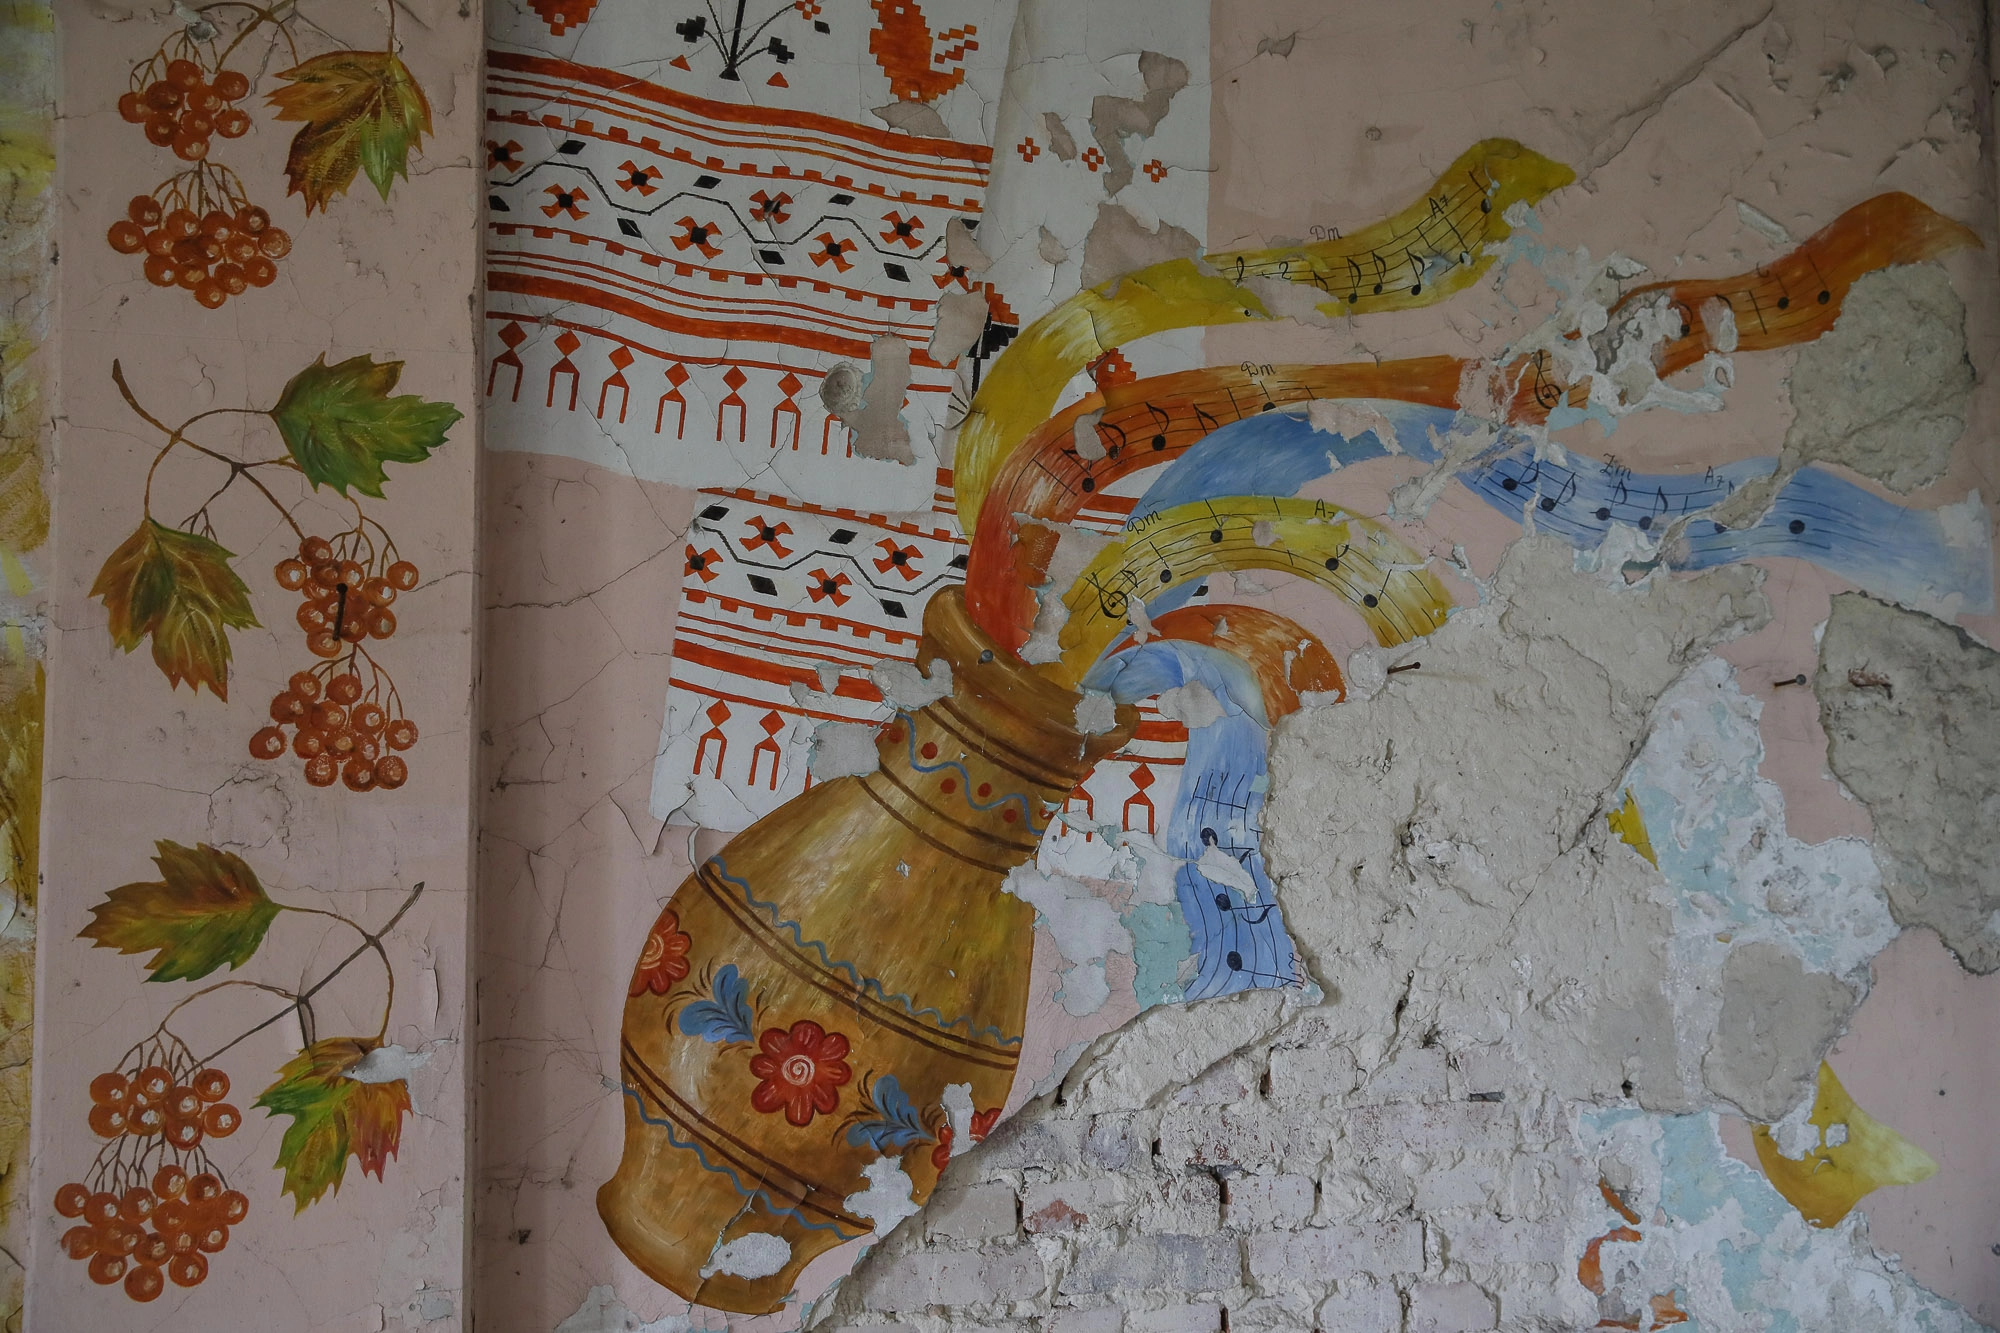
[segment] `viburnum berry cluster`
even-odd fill
[[[127,217],[113,224],[106,235],[112,249],[121,254],[145,253],[144,273],[152,285],[188,289],[205,308],[216,309],[252,287],[268,287],[277,277],[277,262],[290,253],[293,244],[287,231],[273,225],[267,211],[248,202],[233,171],[205,163],[160,185],[152,194],[135,195],[128,203]]]
[[[400,753],[417,743],[417,725],[405,715],[394,682],[368,651],[367,642],[392,637],[398,625],[392,606],[399,594],[415,588],[421,576],[415,564],[400,558],[385,531],[379,547],[360,524],[335,540],[310,535],[301,540],[298,557],[280,560],[273,573],[280,588],[301,594],[294,620],[306,636],[305,648],[322,662],[294,674],[270,706],[271,723],[251,736],[250,752],[255,759],[276,760],[289,750],[304,762],[304,776],[313,786],[330,786],[338,778],[349,791],[394,790],[406,782],[409,768]]]
[[[125,122],[144,125],[146,138],[156,146],[169,148],[182,160],[193,162],[206,158],[213,135],[237,139],[250,129],[250,116],[237,105],[250,91],[250,80],[239,71],[218,68],[211,77],[199,62],[200,48],[189,40],[182,39],[188,54],[169,59],[164,49],[133,69],[130,90],[119,98],[118,110]]]
[[[225,1101],[231,1082],[224,1071],[199,1064],[177,1037],[159,1032],[125,1053],[120,1069],[101,1073],[90,1083],[90,1128],[107,1141],[82,1181],[66,1182],[55,1191],[54,1206],[61,1217],[78,1221],[60,1237],[66,1256],[87,1263],[90,1279],[104,1286],[122,1282],[126,1295],[139,1303],[160,1297],[168,1280],[182,1287],[195,1287],[209,1275],[209,1256],[220,1253],[250,1209],[246,1195],[231,1189],[202,1146],[205,1140],[227,1138],[241,1125],[241,1111]]]

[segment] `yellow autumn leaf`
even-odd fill
[[[1932,1176],[1938,1168],[1934,1159],[1889,1127],[1867,1115],[1856,1104],[1824,1061],[1819,1070],[1818,1089],[1809,1122],[1819,1130],[1820,1143],[1797,1161],[1783,1155],[1768,1125],[1751,1127],[1759,1163],[1776,1189],[1812,1224],[1822,1228],[1835,1226],[1865,1195],[1882,1186],[1914,1184]]]
[[[364,171],[386,201],[395,176],[408,178],[407,159],[432,129],[430,110],[423,91],[406,66],[393,52],[338,51],[315,57],[279,75],[289,82],[269,95],[280,121],[304,122],[291,145],[286,167],[291,192],[304,195],[308,212],[327,207],[334,196],[349,190],[357,171]]]

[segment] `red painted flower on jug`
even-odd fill
[[[1002,1108],[994,1107],[984,1111],[976,1111],[971,1120],[969,1137],[974,1144],[983,1142],[999,1119]],[[950,1160],[954,1138],[954,1128],[947,1122],[937,1131],[937,1144],[932,1153],[932,1163],[937,1170],[943,1171]]]
[[[800,1020],[788,1029],[767,1029],[759,1039],[760,1052],[750,1060],[750,1072],[761,1081],[751,1094],[752,1107],[765,1114],[783,1109],[789,1123],[800,1128],[810,1124],[815,1114],[830,1114],[838,1105],[840,1087],[851,1080],[851,1069],[844,1059],[850,1048],[848,1038],[838,1033],[829,1033],[810,1020]]]
[[[633,976],[628,994],[634,998],[649,991],[655,994],[666,994],[674,984],[687,976],[691,968],[686,958],[692,945],[689,935],[679,930],[676,912],[669,911],[664,913],[646,941]]]

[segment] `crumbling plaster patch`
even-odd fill
[[[2000,969],[2000,876],[1995,875],[1996,828],[2000,828],[2000,656],[1947,623],[1855,593],[1834,597],[1814,683],[1829,744],[1829,764],[1845,786],[1868,806],[1877,831],[1875,846],[1891,908],[1901,925],[1929,925],[1968,969],[1985,974]]]

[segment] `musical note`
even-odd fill
[[[1165,432],[1171,425],[1171,415],[1150,401],[1145,404],[1146,411],[1153,416],[1157,425],[1156,431],[1151,440],[1151,448],[1155,453],[1164,451],[1167,443]]]
[[[1411,289],[1411,295],[1421,294],[1422,288],[1423,268],[1416,256],[1406,248],[1405,252],[1407,261],[1413,271],[1413,285]]]
[[[1575,496],[1577,488],[1577,479],[1574,473],[1566,473],[1567,478],[1555,496],[1542,496],[1539,500],[1539,507],[1544,512],[1553,512],[1559,504],[1566,503]]]
[[[1831,295],[1830,286],[1819,269],[1813,255],[1808,251],[1803,253],[1807,263],[1812,270],[1817,283],[1818,288],[1816,300],[1819,305],[1826,305],[1831,301]]]
[[[1386,265],[1379,254],[1371,250],[1370,257],[1377,267],[1377,280],[1373,286],[1373,294],[1378,295],[1382,294],[1386,280]]]
[[[1352,287],[1348,297],[1350,304],[1357,302],[1359,298],[1359,290],[1362,276],[1360,267],[1352,256],[1346,256],[1345,261],[1351,271],[1352,277]]]
[[[1129,594],[1122,590],[1106,588],[1094,575],[1086,575],[1085,581],[1097,597],[1099,609],[1106,617],[1121,621],[1127,617],[1130,603]]]

